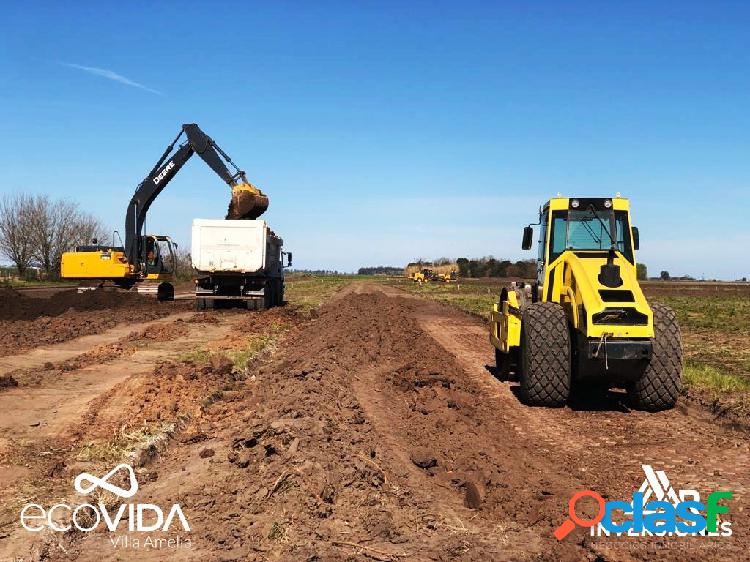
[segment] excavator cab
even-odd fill
[[[146,278],[157,280],[175,274],[175,269],[176,261],[174,249],[178,245],[173,242],[169,236],[157,235],[149,235],[144,236],[145,262],[143,268],[146,273]]]
[[[159,301],[174,300],[174,288],[172,284],[176,266],[175,249],[177,244],[173,242],[169,236],[159,235],[145,235],[143,239],[143,255],[141,267],[141,281],[137,286],[137,292],[140,294],[155,295]]]

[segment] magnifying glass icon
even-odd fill
[[[553,533],[559,542],[575,529],[576,525],[583,527],[591,527],[599,523],[603,518],[605,514],[605,502],[601,495],[596,492],[589,490],[584,490],[575,493],[569,501],[569,518],[564,521]],[[583,497],[591,497],[597,501],[599,508],[597,515],[592,519],[585,519],[581,518],[576,514],[575,509],[576,502]]]

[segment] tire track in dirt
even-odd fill
[[[44,496],[33,496],[51,492],[39,489],[38,482],[60,476],[62,471],[68,471],[67,464],[73,462],[69,470],[76,470],[75,455],[70,456],[83,437],[114,426],[111,438],[117,437],[117,428],[123,427],[134,420],[118,415],[122,408],[131,403],[143,382],[147,381],[157,363],[177,357],[215,342],[225,342],[234,331],[234,321],[242,316],[232,315],[207,324],[201,323],[201,316],[189,313],[156,321],[119,327],[97,336],[88,336],[75,341],[61,344],[54,354],[28,353],[34,358],[69,358],[104,341],[147,339],[146,347],[136,347],[131,354],[109,360],[104,363],[94,363],[54,376],[43,376],[38,385],[13,388],[0,392],[0,499],[2,503],[0,514],[0,558],[14,556],[26,557],[29,553],[22,545],[29,540],[29,534],[15,528],[18,513],[15,509],[23,497],[43,502]],[[158,339],[163,335],[167,338],[169,323],[179,325],[180,339]],[[142,400],[151,401],[153,397],[143,396]]]
[[[144,330],[152,326],[158,326],[174,322],[178,320],[185,320],[192,317],[195,313],[183,313],[171,315],[161,319],[145,322],[135,323],[117,326],[97,334],[85,336],[54,345],[41,346],[19,354],[0,356],[0,376],[15,369],[21,368],[25,369],[40,368],[46,364],[66,361],[91,350],[95,347],[114,343],[128,336],[131,332]]]

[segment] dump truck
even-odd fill
[[[232,304],[236,304],[251,310],[260,310],[282,305],[284,300],[284,268],[292,265],[292,253],[283,251],[283,240],[272,231],[264,220],[228,220],[194,219],[192,225],[192,235],[191,250],[192,264],[197,276],[195,283],[196,309],[201,310]]]
[[[500,378],[519,380],[521,397],[528,405],[558,407],[566,403],[573,388],[625,388],[634,407],[655,412],[673,407],[680,392],[683,363],[681,337],[675,313],[665,305],[647,302],[636,277],[636,252],[639,248],[639,231],[631,225],[629,201],[618,194],[615,198],[552,198],[541,208],[538,222],[524,228],[522,249],[531,250],[535,224],[539,230],[537,267],[538,277],[533,283],[519,282],[502,288],[490,315],[490,342],[495,347],[496,371]]]

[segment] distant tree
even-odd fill
[[[81,245],[91,244],[94,239],[101,242],[107,235],[106,230],[99,219],[81,210],[77,204],[68,200],[52,200],[46,195],[32,196],[32,206],[33,224],[31,230],[31,238],[33,246],[33,258],[48,279],[58,277],[59,273],[61,257],[64,252]]]
[[[34,248],[32,237],[34,201],[32,197],[26,194],[5,195],[0,202],[0,252],[14,264],[18,272],[19,276],[23,277],[33,260]]]
[[[640,280],[644,280],[648,279],[648,273],[646,264],[641,263],[637,263],[636,266],[637,279]]]
[[[458,277],[469,277],[469,260],[464,257],[456,259],[458,271]]]
[[[372,267],[362,267],[358,269],[358,275],[402,275],[404,270],[400,268],[393,266],[376,266]]]
[[[670,280],[670,275],[668,271],[661,271],[660,275],[660,279],[665,281]]]
[[[191,252],[188,249],[177,247],[174,253],[175,255],[175,277],[180,280],[186,281],[194,278],[194,270],[192,264]]]

